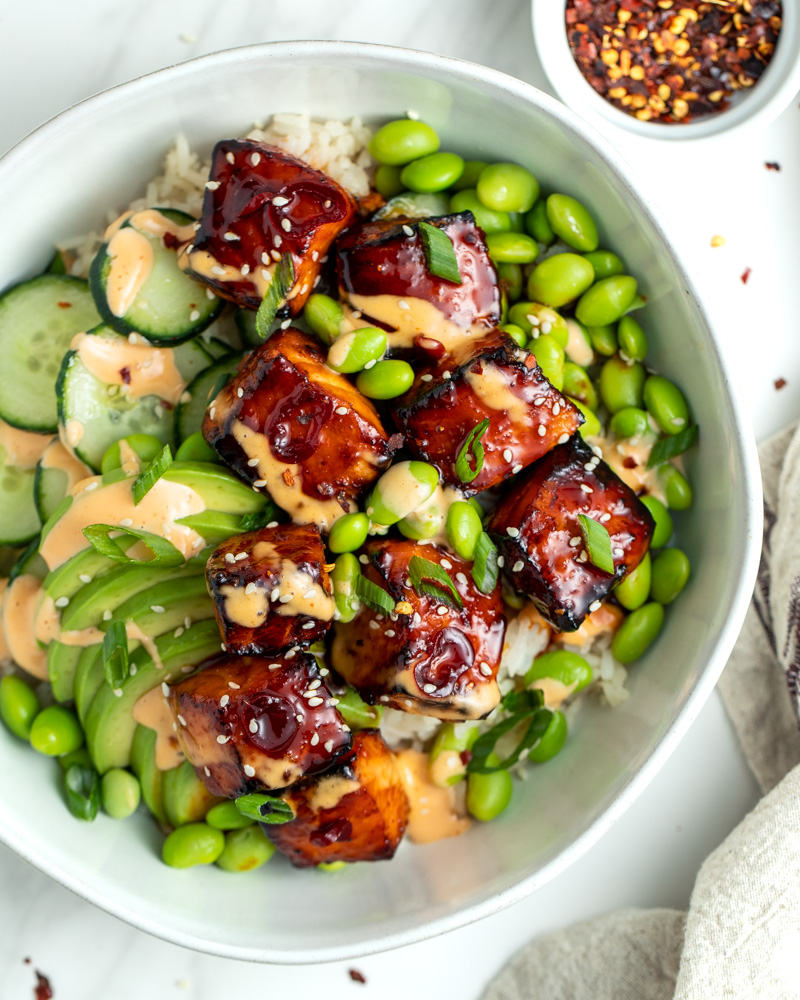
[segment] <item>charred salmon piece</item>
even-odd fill
[[[365,605],[351,623],[336,622],[331,662],[336,671],[368,701],[413,713],[457,721],[482,718],[495,708],[500,698],[496,677],[503,646],[505,623],[499,586],[488,596],[476,589],[471,577],[471,564],[435,547],[408,540],[389,539],[371,542],[364,548],[369,562],[362,566],[364,577],[386,590],[397,605],[390,617],[378,614]],[[414,555],[438,564],[449,576],[464,606],[460,609],[435,596],[419,595],[409,583],[409,566]]]
[[[566,441],[585,420],[580,411],[547,380],[532,353],[520,348],[500,331],[496,330],[479,340],[467,342],[437,363],[419,370],[413,386],[398,402],[394,418],[412,453],[437,467],[446,482],[473,494],[497,486],[543,456],[558,444]],[[463,483],[456,469],[456,459],[474,429],[486,419],[489,423],[478,443],[483,446],[484,458],[477,477]],[[470,468],[475,471],[475,459],[470,455]]]
[[[206,186],[201,220],[193,241],[180,249],[180,266],[219,295],[247,308],[258,309],[269,286],[277,263],[285,254],[291,258],[294,278],[280,316],[299,314],[317,279],[331,243],[356,217],[356,204],[347,192],[327,175],[276,147],[246,139],[221,140],[214,148],[209,179]]]
[[[327,769],[351,746],[351,734],[336,707],[312,656],[298,651],[273,657],[225,656],[171,687],[167,700],[176,721],[178,738],[184,753],[212,794],[232,798],[252,791],[283,789],[308,775]]]
[[[213,552],[205,568],[209,592],[214,602],[216,619],[228,650],[238,654],[271,655],[296,647],[305,647],[322,639],[333,621],[335,606],[320,532],[315,526],[286,524],[262,529],[229,538]]]
[[[328,368],[318,340],[291,327],[273,335],[244,361],[238,372],[210,404],[204,419],[203,434],[224,461],[256,489],[266,492],[299,524],[316,524],[326,533],[336,518],[356,508],[357,500],[388,465],[402,439],[400,434],[388,436],[372,403],[344,376]]]
[[[350,230],[336,243],[336,263],[340,290],[353,309],[361,312],[364,321],[376,322],[388,329],[390,349],[416,347],[439,356],[466,340],[478,338],[500,323],[501,307],[497,274],[488,254],[483,232],[477,227],[470,211],[423,220],[444,232],[453,244],[461,278],[460,284],[438,277],[429,271],[418,220],[374,220]]]
[[[492,536],[504,560],[503,571],[513,587],[533,601],[541,613],[558,631],[573,632],[612,590],[617,582],[638,565],[648,550],[654,527],[652,515],[629,489],[577,434],[537,462],[520,481],[513,482],[505,499],[497,506],[486,528]],[[600,522],[609,532],[614,562],[614,574],[607,573],[591,564],[583,543],[578,514],[584,514]]]
[[[386,860],[393,856],[407,826],[409,806],[394,756],[376,730],[363,730],[355,734],[351,752],[337,763],[335,769],[293,787],[283,797],[295,809],[296,819],[280,825],[267,825],[263,828],[277,848],[297,867],[307,867],[334,861],[352,862]]]

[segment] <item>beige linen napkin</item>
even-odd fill
[[[720,681],[720,691],[753,772],[767,795],[700,868],[687,914],[671,910],[623,910],[584,922],[534,941],[519,952],[485,993],[483,1000],[725,1000],[795,1000],[800,997],[800,613],[800,431],[793,427],[767,442],[760,451],[764,486],[765,538],[756,588],[739,640]]]

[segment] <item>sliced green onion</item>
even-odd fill
[[[518,692],[511,692],[502,699],[501,708],[510,714],[479,737],[472,747],[470,760],[467,765],[467,772],[485,774],[507,769],[517,763],[523,752],[536,746],[546,731],[553,713],[543,706],[543,694],[539,689]],[[495,765],[489,765],[487,761],[501,738],[516,727],[527,721],[528,725],[518,744],[506,758]]]
[[[236,808],[242,815],[258,822],[273,825],[289,822],[296,817],[292,806],[280,797],[256,793],[241,796],[235,799]]]
[[[592,518],[584,514],[579,514],[578,519],[585,548],[591,563],[600,570],[610,574],[614,574],[614,564],[611,541],[609,533],[605,526]]]
[[[356,581],[356,593],[363,603],[378,613],[388,615],[394,612],[395,602],[392,598],[384,589],[360,574]]]
[[[279,308],[283,305],[294,281],[294,267],[291,255],[287,253],[282,255],[280,260],[275,266],[270,284],[258,309],[255,322],[255,329],[258,336],[263,340],[267,338],[271,325],[274,320]]]
[[[162,451],[155,458],[150,461],[144,471],[140,473],[134,481],[132,487],[132,494],[134,505],[138,505],[144,497],[162,476],[172,463],[173,459],[170,445],[165,445]]]
[[[128,676],[130,671],[128,641],[125,623],[120,620],[114,620],[110,624],[102,642],[102,652],[103,668],[106,681],[113,690],[119,689]]]
[[[100,799],[100,780],[97,771],[91,767],[76,763],[69,766],[64,775],[66,803],[71,814],[79,819],[90,822],[96,818],[99,809]]]
[[[490,423],[489,418],[485,418],[473,428],[458,452],[455,463],[455,471],[461,481],[467,483],[475,479],[483,468],[485,453],[482,443],[482,439]],[[470,462],[470,456],[474,456],[474,470]]]
[[[420,556],[414,555],[409,562],[409,576],[413,587],[418,594],[431,596],[459,609],[463,608],[463,602],[461,597],[447,573],[440,565]]]
[[[668,461],[690,449],[697,442],[699,435],[699,426],[694,424],[688,426],[677,434],[663,437],[653,446],[646,467],[649,469]]]
[[[185,562],[184,557],[174,545],[160,536],[150,532],[120,526],[97,523],[84,528],[83,533],[93,548],[101,554],[119,563],[132,564],[145,562],[152,565],[175,566]],[[130,557],[119,543],[118,538],[111,538],[112,534],[140,540],[152,555],[150,559],[140,560]]]
[[[475,550],[472,572],[472,576],[476,586],[482,593],[489,594],[493,592],[497,584],[498,574],[498,551],[487,532],[481,532]]]
[[[444,279],[456,284],[461,284],[462,280],[453,243],[447,233],[437,227],[420,220],[418,227],[426,259],[428,271],[433,275]]]

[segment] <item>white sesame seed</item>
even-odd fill
[[[512,567],[512,572],[520,572],[524,566],[524,562],[521,560],[517,560]]]
[[[114,695],[120,699],[123,695],[123,690],[120,688],[114,688],[113,691]]]
[[[270,597],[270,601],[274,602],[277,601],[280,596],[280,591],[278,587],[275,587],[271,592]]]
[[[429,382],[432,381],[433,377],[431,374],[423,374],[421,377],[421,381],[425,382]]]
[[[184,633],[185,629],[181,626],[178,626],[173,633],[173,637],[177,638],[179,637]]]
[[[218,276],[225,276],[225,271],[224,267],[217,265],[212,265],[211,270],[212,274]]]
[[[554,416],[556,416],[560,414],[560,405],[559,403],[555,403],[552,408],[552,412]]]
[[[165,607],[158,605],[154,605],[149,608],[154,613],[159,614],[165,612]]]
[[[258,730],[258,725],[255,719],[251,719],[248,728],[251,733],[256,733]]]
[[[314,250],[311,255],[312,261],[317,262],[318,258],[319,260],[319,255],[318,251]]]
[[[397,307],[402,310],[406,311],[410,310],[409,304],[404,300],[400,299],[397,303]]]
[[[582,483],[580,486],[581,490],[586,493],[589,494],[594,492],[592,488],[588,484]]]
[[[559,444],[564,444],[569,440],[569,436],[567,433],[563,433],[565,434],[560,435],[556,442]]]
[[[220,699],[219,703],[221,708],[225,708],[230,701],[230,697],[226,692]]]
[[[534,398],[534,405],[540,406],[544,404],[546,402],[546,398],[542,396],[541,396]]]
[[[499,556],[497,560],[497,564],[499,568],[503,568],[505,564],[505,559],[503,555]]]
[[[226,153],[226,159],[228,163],[233,164],[234,164],[235,160],[234,153],[230,151]]]
[[[177,718],[181,726],[186,727],[187,723],[185,719],[182,715],[178,714]]]
[[[240,685],[232,681],[228,681],[228,687],[234,690],[238,690],[240,689]]]
[[[463,572],[458,572],[456,575],[456,580],[463,585],[465,585],[469,582],[466,576]]]
[[[247,777],[254,777],[256,773],[255,768],[248,764],[243,765],[243,771]]]
[[[519,529],[513,526],[509,526],[506,530],[509,537],[516,538],[520,535]]]
[[[287,218],[283,218],[281,221],[281,226],[284,231],[287,232],[291,231],[291,221]]]
[[[54,605],[58,608],[62,608],[66,607],[70,603],[70,599],[66,596],[62,596],[55,600]]]
[[[261,155],[258,151],[251,153],[250,160],[253,167],[258,166],[261,160]]]
[[[309,699],[308,703],[309,707],[317,707],[323,704],[324,699],[320,697],[316,697]]]
[[[252,458],[248,460],[247,465],[250,467],[255,467],[259,465],[260,459],[256,457],[257,458]]]
[[[295,718],[297,722],[302,724],[304,722],[305,716],[302,714],[296,714]]]
[[[230,564],[232,564],[235,562],[235,558],[233,553],[229,552],[228,551],[225,555],[225,561]]]
[[[602,523],[604,523],[608,522],[611,518],[611,514],[607,512],[606,512],[602,514],[601,515],[599,519]]]
[[[80,574],[79,579],[81,582],[86,584],[92,582],[92,577],[87,574]]]
[[[266,485],[266,479],[258,479],[253,482],[253,486],[257,489],[264,488]]]
[[[451,377],[451,373],[449,370],[445,370],[442,374],[443,379],[450,379]]]
[[[294,595],[290,593],[291,594],[285,594],[279,597],[279,602],[283,604],[289,603],[292,600]]]
[[[375,359],[372,359],[366,363],[364,367],[365,370],[368,370],[374,367],[377,363]]]
[[[547,429],[545,425],[543,424],[539,424],[537,432],[540,437],[544,437],[546,434]]]
[[[273,244],[275,248],[279,248],[282,244],[282,238],[279,234],[275,234],[273,238]]]
[[[237,241],[241,238],[237,234],[230,231],[223,234],[223,239],[230,242]]]
[[[546,320],[540,323],[540,329],[543,334],[547,334],[551,332],[552,328],[552,323]]]
[[[256,584],[253,582],[251,582],[246,585],[245,590],[245,595],[249,595],[255,592],[256,588]]]
[[[243,398],[244,392],[243,388],[238,386],[237,391],[237,397],[239,398]]]
[[[347,406],[340,406],[335,409],[336,414],[341,415],[345,415],[349,412]]]
[[[370,629],[375,630],[379,630],[380,627],[376,620],[370,620],[369,625]]]
[[[315,622],[311,621],[305,623],[300,627],[304,630],[309,630],[314,628],[315,626]]]
[[[271,521],[265,526],[268,528],[274,528],[278,526],[278,522],[276,521]]]
[[[132,527],[133,523],[132,519],[128,518],[124,518],[119,522],[119,526],[124,527]]]
[[[480,672],[485,676],[491,676],[492,671],[490,666],[485,662],[482,661],[479,665]]]
[[[389,701],[389,697],[386,695],[381,695],[379,699],[382,703],[385,703]]]
[[[162,682],[161,686],[161,690],[164,697],[169,697],[170,693],[170,687],[166,682]]]
[[[220,181],[209,181],[205,183],[205,188],[209,190],[213,191],[217,190],[220,186]]]
[[[272,199],[272,204],[277,207],[282,207],[288,204],[290,200],[285,197],[281,196],[277,196]]]
[[[503,458],[506,462],[510,463],[513,458],[513,453],[510,449],[506,448],[503,452]]]
[[[394,629],[388,629],[384,632],[387,637],[391,638],[395,637],[396,633]]]
[[[574,548],[580,545],[582,540],[580,536],[572,536],[569,541],[569,545]]]
[[[358,558],[360,563],[364,565],[368,564],[368,556],[365,554],[361,554]]]
[[[237,553],[234,558],[236,562],[242,561],[248,558],[248,554],[246,551],[242,551]]]
[[[211,772],[208,766],[204,766],[204,773],[206,777],[210,777],[211,776]]]
[[[420,116],[419,112],[414,109],[407,109],[406,114],[407,118],[414,121],[419,120]]]
[[[601,600],[596,600],[589,605],[589,612],[596,612],[601,606]]]
[[[190,312],[190,321],[195,322],[200,318],[199,310],[195,309]]]
[[[617,547],[613,549],[612,553],[614,557],[620,559],[624,558],[625,553],[623,548]]]
[[[402,229],[406,236],[410,237],[414,237],[414,230],[410,226],[403,224]]]
[[[319,734],[316,732],[314,732],[310,740],[310,746],[314,746],[318,745],[319,741]]]
[[[287,319],[281,323],[280,326],[280,330],[284,330],[288,329],[291,325],[292,320],[291,319]]]
[[[225,652],[227,651],[227,647],[226,643],[222,642],[220,645],[221,650]]]
[[[522,463],[517,463],[519,464],[514,465],[512,469],[512,474],[517,474],[522,471],[523,467]]]
[[[216,742],[223,745],[230,741],[230,736],[220,734],[216,738]]]
[[[442,616],[446,614],[448,609],[445,605],[441,605],[437,607],[436,612],[438,615]]]
[[[428,694],[432,693],[436,691],[436,685],[428,683],[423,686],[423,691]]]
[[[104,621],[110,621],[112,617],[112,611],[108,609],[103,612],[103,616],[102,616]]]
[[[452,569],[452,564],[447,558],[442,558],[440,562],[441,566],[448,571]]]
[[[333,752],[334,744],[333,740],[327,740],[324,745],[324,749],[329,753]]]

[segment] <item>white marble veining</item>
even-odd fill
[[[716,696],[710,701],[675,754],[634,806],[590,853],[534,897],[482,923],[405,950],[352,963],[298,969],[257,967],[198,955],[155,940],[90,907],[0,847],[0,1000],[27,1000],[32,994],[34,965],[50,977],[58,1000],[139,1000],[144,997],[198,1000],[266,994],[307,997],[440,1000],[449,996],[475,1000],[502,963],[531,936],[617,906],[685,906],[698,865],[753,804],[757,793]],[[218,49],[261,41],[297,38],[353,39],[425,49],[490,65],[541,87],[546,84],[534,57],[527,0],[403,0],[168,0],[84,0],[78,5],[42,0],[36,4],[6,4],[0,15],[0,153],[41,122],[77,100],[148,71]],[[729,358],[745,385],[755,428],[760,438],[800,415],[800,284],[795,277],[796,235],[800,230],[800,133],[797,101],[770,128],[719,142],[663,150],[620,132],[610,137],[643,175],[702,293]],[[367,978],[366,986],[350,981],[347,967],[359,968]],[[726,246],[712,250],[709,240],[716,234],[726,237]],[[69,816],[53,816],[53,837]],[[764,161],[780,162],[781,172],[766,171]],[[781,393],[772,384],[779,376],[789,381]],[[747,266],[753,270],[747,286],[739,278]]]

